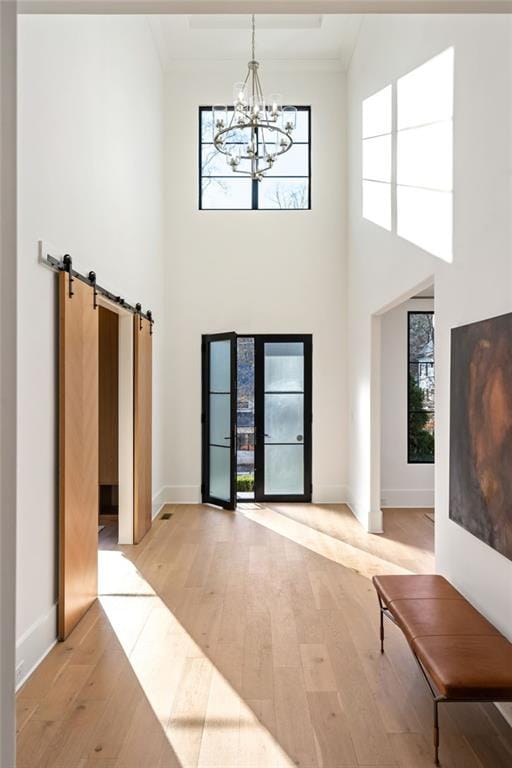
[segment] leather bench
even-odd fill
[[[512,644],[465,599],[444,577],[437,575],[386,575],[372,577],[379,601],[381,652],[384,653],[384,616],[394,622],[403,632],[431,691],[434,704],[434,738],[435,764],[439,766],[439,733],[438,704],[444,702],[459,702],[512,701]]]

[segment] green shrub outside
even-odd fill
[[[254,489],[254,476],[246,474],[244,475],[237,475],[237,491],[242,492],[252,492]]]

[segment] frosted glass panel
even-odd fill
[[[397,182],[400,184],[448,191],[452,191],[452,140],[453,128],[452,121],[422,127],[409,129],[399,132],[397,136]]]
[[[390,85],[364,100],[362,106],[362,137],[365,138],[390,133],[392,128],[392,89]]]
[[[231,497],[231,450],[214,446],[210,446],[210,460],[209,493],[211,497],[221,500],[229,501]]]
[[[388,135],[370,139],[363,140],[363,178],[366,179],[391,182],[391,135]]]
[[[453,85],[454,49],[450,48],[401,78],[397,82],[397,121],[399,130],[406,127],[417,126],[451,119],[453,115]]]
[[[231,444],[230,432],[231,418],[231,396],[228,394],[210,394],[210,443],[229,447]]]
[[[305,397],[301,394],[265,394],[265,443],[287,443],[303,442],[304,422],[303,403]]]
[[[210,392],[229,392],[231,388],[231,343],[228,339],[221,341],[212,341],[210,344]]]
[[[267,445],[265,449],[265,494],[273,495],[296,494],[301,496],[304,492],[304,484],[303,467],[304,461],[302,445]]]
[[[265,391],[303,391],[304,385],[304,345],[300,342],[274,342],[265,344]]]
[[[387,183],[368,181],[363,181],[362,190],[362,213],[363,217],[388,230],[391,230],[391,185]]]
[[[432,254],[448,261],[452,261],[452,194],[447,192],[441,192],[397,186],[397,234]]]

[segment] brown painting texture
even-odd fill
[[[450,477],[450,518],[500,553],[512,561],[512,313],[458,328],[452,330],[451,359]]]

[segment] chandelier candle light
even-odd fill
[[[224,105],[213,107],[213,140],[215,148],[226,156],[226,160],[233,172],[247,175],[259,181],[263,178],[264,174],[272,168],[278,157],[288,151],[293,145],[292,133],[296,126],[297,110],[292,106],[282,106],[280,94],[273,94],[266,102],[258,73],[259,62],[255,60],[255,14],[252,18],[252,58],[248,63],[248,70],[244,81],[234,84],[233,103],[232,109]]]

